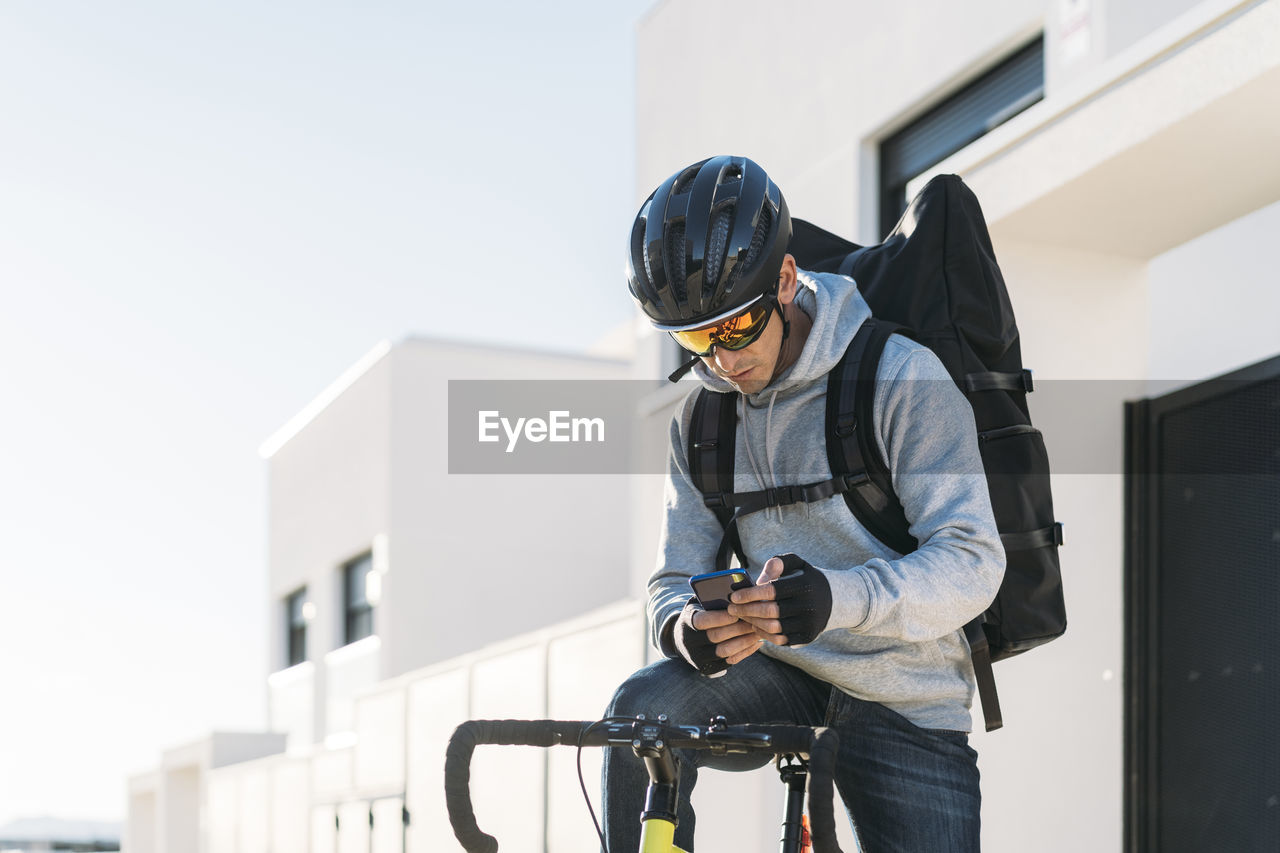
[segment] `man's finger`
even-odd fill
[[[776,596],[776,590],[770,581],[762,584],[737,590],[731,593],[730,600],[732,604],[744,604],[759,601],[773,601]]]
[[[731,663],[736,663],[735,656],[740,660],[748,653],[758,648],[760,644],[760,638],[753,633],[732,639],[717,645],[715,651],[717,656],[725,659]]]
[[[739,636],[753,633],[754,628],[750,623],[738,620],[729,625],[717,628],[710,629],[706,631],[707,638],[713,643],[720,643]]]
[[[768,584],[780,577],[784,571],[785,567],[782,559],[776,556],[768,559],[756,581],[756,585]]]
[[[775,619],[780,617],[779,605],[772,601],[763,601],[746,604],[731,604],[726,612],[740,619]]]
[[[761,645],[760,639],[757,639],[745,650],[738,653],[726,659],[726,663],[733,665],[739,663],[751,655],[758,651]]]
[[[787,637],[780,633],[773,633],[757,628],[757,634],[758,638],[773,645],[784,646],[787,644]]]
[[[730,614],[723,610],[694,610],[690,621],[695,629],[705,631],[714,628],[723,627],[738,621],[737,617]]]
[[[748,626],[754,631],[758,633],[781,635],[782,631],[779,619],[766,619],[746,618],[743,623]]]

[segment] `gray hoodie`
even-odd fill
[[[983,611],[994,598],[1003,576],[1004,559],[979,456],[971,408],[932,351],[901,336],[891,336],[879,365],[874,403],[874,435],[920,548],[904,557],[877,540],[858,523],[840,494],[822,501],[772,508],[744,516],[739,523],[741,540],[754,577],[769,557],[791,551],[823,571],[832,588],[833,608],[826,632],[804,647],[763,646],[761,652],[798,667],[856,697],[881,703],[924,728],[970,731],[974,677],[962,626]],[[795,304],[813,319],[813,327],[796,362],[759,393],[739,396],[734,491],[744,492],[829,479],[824,421],[827,377],[870,312],[851,278],[801,271]],[[677,655],[660,641],[690,596],[689,576],[712,571],[722,529],[691,480],[685,449],[695,393],[688,394],[672,421],[663,522],[657,568],[649,582],[648,612],[653,642],[669,656]],[[734,389],[699,363],[694,371],[703,385],[719,392]]]

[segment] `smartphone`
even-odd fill
[[[689,582],[696,598],[705,610],[723,610],[729,606],[729,596],[732,591],[752,586],[754,585],[745,569],[730,569],[699,575],[691,578]]]

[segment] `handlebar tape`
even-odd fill
[[[810,750],[810,774],[808,782],[808,801],[811,824],[810,835],[815,853],[841,853],[836,837],[834,809],[833,773],[839,744],[838,735],[831,729],[821,728],[816,730],[813,744]]]
[[[837,841],[835,828],[833,774],[839,743],[836,731],[826,728],[811,729],[787,725],[748,725],[742,727],[749,732],[771,735],[771,751],[780,754],[809,755],[808,804],[811,827],[810,835],[815,853],[842,853]]]
[[[505,720],[501,721],[468,721],[459,725],[450,740],[446,752],[444,785],[447,810],[456,837],[467,853],[496,853],[498,845],[496,838],[480,830],[477,825],[469,791],[470,763],[475,746],[479,744],[523,745],[548,747],[564,743],[575,744],[587,723],[578,722]]]

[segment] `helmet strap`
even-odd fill
[[[685,375],[698,363],[700,357],[695,355],[682,364],[667,377],[669,382],[676,383]]]

